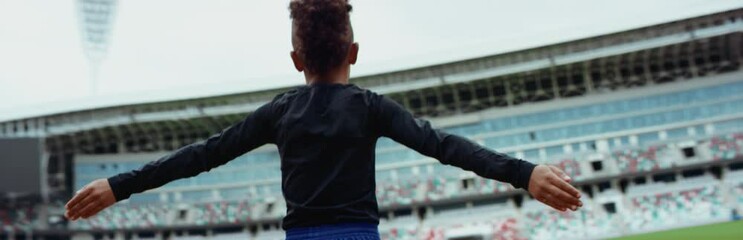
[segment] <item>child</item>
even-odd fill
[[[424,155],[438,159],[441,163],[456,166],[484,177],[510,183],[515,187],[527,189],[536,199],[558,210],[575,210],[582,205],[579,192],[569,184],[570,178],[555,167],[534,164],[486,149],[464,138],[433,129],[427,121],[416,118],[394,101],[349,83],[350,66],[356,63],[359,45],[355,43],[349,16],[351,5],[345,0],[294,0],[289,6],[292,23],[292,58],[296,70],[304,73],[306,85],[279,95],[236,124],[202,142],[186,146],[137,170],[94,181],[83,188],[69,201],[65,215],[72,220],[89,217],[118,201],[126,199],[132,194],[158,187],[175,180],[194,176],[223,164],[249,151],[268,143],[277,144],[281,159],[282,189],[287,205],[287,213],[282,222],[288,239],[379,239],[377,227],[379,216],[375,193],[375,145],[379,137],[388,137]]]

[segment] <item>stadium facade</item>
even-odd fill
[[[569,42],[455,62],[350,79],[352,83],[382,93],[449,132],[463,135],[484,146],[535,162],[556,165],[572,176],[584,194],[584,208],[576,212],[555,212],[531,199],[525,191],[438,163],[388,139],[379,139],[376,158],[377,198],[384,217],[379,229],[384,239],[581,239],[604,238],[732,220],[743,213],[743,72],[740,67],[743,56],[743,9],[739,9]],[[133,169],[187,144],[202,140],[237,121],[288,88],[203,98],[118,106],[30,117],[0,122],[0,138],[37,137],[44,139],[48,185],[42,197],[30,199],[5,199],[0,211],[1,239],[194,238],[200,236],[217,239],[245,238],[275,239],[284,237],[278,226],[286,208],[281,195],[280,162],[275,146],[264,146],[212,171],[134,196],[87,220],[68,222],[61,218],[63,201],[89,181]]]

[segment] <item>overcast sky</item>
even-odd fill
[[[97,91],[92,91],[92,65],[84,54],[78,2],[74,0],[0,0],[0,120],[111,105],[186,98],[302,84],[302,76],[294,71],[289,56],[290,47],[288,1],[266,0],[119,0],[111,26],[108,51],[97,73]],[[352,71],[357,76],[427,65],[498,53],[592,36],[731,9],[743,7],[743,1],[735,0],[564,0],[501,1],[489,0],[351,0],[354,7],[352,18],[357,40],[360,44],[360,59]]]

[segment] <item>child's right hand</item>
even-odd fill
[[[70,220],[76,220],[80,218],[87,218],[94,215],[107,207],[113,205],[116,201],[115,197],[109,184],[107,179],[97,179],[87,185],[78,191],[74,197],[65,205],[66,210],[65,213],[65,217]]]
[[[569,184],[572,179],[557,167],[544,165],[538,165],[533,171],[528,186],[528,191],[534,198],[543,203],[550,206],[555,209],[561,211],[565,211],[568,209],[575,211],[582,206],[582,202],[580,200],[581,195],[576,188]]]

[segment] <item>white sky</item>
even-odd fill
[[[239,92],[299,84],[303,83],[303,76],[294,71],[289,57],[290,43],[287,0],[119,0],[110,38],[108,53],[100,68],[97,93],[91,90],[91,67],[83,52],[76,0],[0,0],[0,121],[22,117],[96,107]],[[562,0],[503,1],[473,0],[351,0],[354,7],[352,18],[357,40],[361,45],[360,58],[353,70],[353,76],[365,75],[487,55],[603,34],[731,9],[743,7],[743,0]]]

